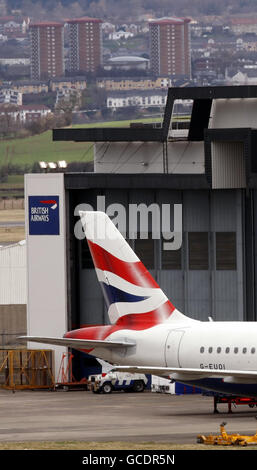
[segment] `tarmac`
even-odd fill
[[[14,392],[0,389],[0,442],[51,441],[80,441],[109,442],[119,441],[134,442],[156,442],[158,449],[158,442],[164,442],[184,444],[196,444],[196,436],[200,433],[218,433],[220,422],[227,421],[226,431],[230,433],[235,432],[247,434],[255,434],[257,425],[255,417],[257,413],[256,408],[251,409],[246,405],[239,405],[229,415],[227,405],[218,405],[220,414],[213,414],[213,398],[200,395],[173,395],[146,391],[142,393],[133,393],[115,392],[109,395],[96,395],[88,391],[36,391],[27,390]]]

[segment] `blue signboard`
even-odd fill
[[[29,196],[29,235],[60,235],[59,218],[59,196]]]

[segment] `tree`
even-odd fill
[[[12,134],[15,135],[19,129],[20,128],[20,124],[18,120],[15,120],[14,116],[14,112],[18,110],[17,106],[8,104],[3,104],[5,105],[1,105],[0,114],[0,134],[4,137],[11,136]]]

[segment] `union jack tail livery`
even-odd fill
[[[181,318],[182,314],[176,310],[148,271],[107,215],[103,212],[98,211],[96,212],[80,212],[80,215],[98,279],[102,289],[106,304],[108,309],[108,313],[111,324],[128,328],[137,329],[143,329],[151,327],[161,323]]]
[[[83,351],[116,365],[115,369],[122,372],[151,374],[156,375],[205,389],[236,396],[257,397],[257,357],[256,348],[257,326],[256,322],[240,322],[198,321],[185,316],[174,307],[120,233],[104,212],[80,212],[81,219],[95,266],[97,276],[103,291],[111,324],[87,327],[66,332],[63,337],[28,336],[19,338],[21,340],[53,345],[69,347]]]

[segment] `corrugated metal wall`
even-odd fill
[[[166,294],[179,309],[191,317],[202,320],[207,320],[210,315],[216,320],[242,320],[244,316],[243,255],[243,221],[242,190],[189,191],[157,190],[139,190],[111,190],[100,193],[106,195],[106,206],[112,203],[122,203],[128,211],[128,203],[144,203],[149,205],[153,202],[171,204],[171,209],[175,203],[182,203],[183,209],[183,229],[182,260],[181,269],[161,269],[161,262],[162,244],[160,240],[155,240],[155,268],[151,272]],[[101,324],[108,321],[102,295],[93,269],[82,269],[80,262],[80,324]],[[215,263],[215,240],[216,232],[236,232],[236,270],[217,270]],[[189,269],[188,234],[192,232],[208,232],[209,251],[208,269]],[[84,192],[83,202],[88,202],[96,209],[96,192],[91,190],[86,198]]]
[[[225,188],[246,188],[246,173],[245,168],[244,145],[242,142],[212,142],[211,146],[212,150],[212,186],[214,189]]]
[[[16,244],[0,248],[0,305],[21,304],[27,304],[26,276],[26,245],[24,241]]]

